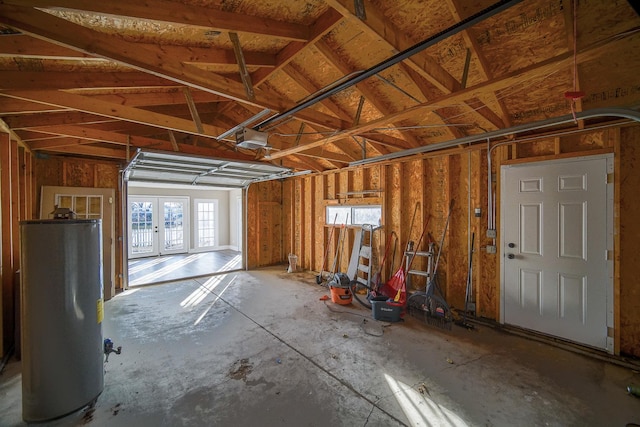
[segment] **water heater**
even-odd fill
[[[99,396],[104,387],[102,321],[103,314],[102,241],[101,220],[54,219],[54,220],[20,221],[21,261],[22,393],[23,419],[28,422],[46,421],[64,416],[84,407]]]

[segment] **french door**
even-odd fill
[[[135,258],[188,252],[189,247],[189,198],[173,198],[138,196],[130,196],[128,202],[129,236],[129,258]]]

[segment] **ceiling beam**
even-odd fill
[[[3,118],[11,128],[15,130],[26,129],[34,127],[64,124],[82,124],[105,123],[114,123],[116,120],[78,111],[64,111],[60,112],[54,112],[38,114],[25,114],[4,116]]]
[[[283,68],[283,72],[298,84],[305,90],[310,93],[314,93],[320,89],[292,64],[288,64]],[[351,121],[352,119],[345,111],[341,109],[339,105],[334,102],[330,99],[326,99],[321,102],[322,105],[338,117],[346,121]]]
[[[270,69],[262,68],[251,75],[252,82],[257,87],[266,81],[272,74],[281,69],[292,61],[296,55],[305,49],[313,45],[334,28],[341,20],[342,16],[333,9],[330,9],[319,17],[311,27],[310,36],[308,42],[291,42],[277,54],[277,63],[274,69]]]
[[[246,98],[244,87],[241,83],[178,61],[172,58],[166,57],[160,48],[153,50],[142,48],[135,43],[123,40],[115,35],[101,33],[35,9],[0,4],[0,21],[34,36],[75,49],[109,59],[175,82],[224,96],[240,102],[254,103]],[[265,106],[278,111],[285,109],[289,102],[275,95],[256,90],[256,102],[258,106]]]
[[[84,96],[72,94],[61,91],[0,91],[0,96],[36,102],[61,108],[68,108],[98,115],[157,127],[215,139],[218,128],[207,125],[203,125],[204,134],[200,133],[192,121],[178,118],[132,107],[115,104]]]
[[[379,101],[380,98],[377,93],[373,91],[365,81],[363,81],[355,85],[358,91],[384,116],[388,116],[394,113],[395,111],[390,110],[383,102]],[[316,46],[319,51],[323,54],[328,61],[336,67],[339,71],[345,75],[351,74],[354,70],[341,59],[330,46],[323,42],[319,42]],[[404,136],[411,147],[416,147],[421,145],[421,141],[420,141],[410,133],[405,133]],[[449,128],[447,129],[452,136],[456,137]]]
[[[303,145],[286,149],[272,154],[270,158],[275,159],[310,149],[354,135],[359,135],[367,131],[380,127],[385,127],[388,123],[406,119],[420,114],[425,115],[429,112],[439,109],[444,105],[452,105],[461,103],[473,97],[476,93],[488,91],[500,91],[512,86],[518,86],[524,81],[543,80],[558,71],[571,66],[573,62],[573,52],[567,52],[521,69],[513,71],[501,77],[472,86],[444,96],[438,99],[420,104],[389,116],[347,129],[337,134]],[[587,48],[577,54],[578,63],[591,60],[608,51],[611,44],[625,38],[633,41],[640,37],[637,33],[627,34],[616,37],[610,37],[606,41]]]
[[[2,47],[0,51],[0,57],[34,57],[40,59],[72,60],[87,61],[87,59],[97,59],[102,60],[102,58],[95,58],[88,54],[23,34],[2,35]],[[160,46],[154,44],[139,42],[135,42],[139,47],[151,50],[158,48],[167,56],[183,63],[201,64],[236,65],[234,50],[209,47],[177,46],[164,44]],[[243,53],[247,66],[260,67],[274,67],[276,63],[276,56],[272,54],[248,51]]]
[[[133,18],[137,18],[204,27],[208,30],[232,31],[297,41],[309,41],[309,28],[304,25],[273,20],[267,18],[235,13],[211,8],[164,0],[145,0],[144,2],[125,0],[96,1],[92,0],[4,0],[3,3],[43,8],[60,7],[65,8]]]
[[[77,144],[73,145],[53,146],[41,149],[34,149],[34,151],[39,151],[58,152],[70,154],[97,157],[104,157],[112,159],[125,160],[126,158],[126,150],[122,148],[117,148],[97,147],[86,144]]]
[[[52,89],[97,88],[103,87],[108,88],[151,87],[176,87],[181,86],[162,78],[138,71],[128,72],[97,72],[75,71],[71,72],[41,71],[0,71],[0,89],[9,90],[20,90],[25,89],[29,90]]]
[[[403,51],[415,45],[416,41],[412,40],[386,18],[378,8],[370,2],[366,1],[366,17],[363,21],[356,16],[354,2],[350,0],[326,0],[326,3],[335,9],[351,23],[362,29],[371,37],[375,39],[382,39],[390,47],[398,51]],[[407,60],[411,67],[446,94],[460,89],[460,83],[443,68],[431,57],[423,51],[415,54]]]
[[[114,35],[103,34],[34,9],[0,4],[0,21],[34,36],[89,53],[93,53],[170,80],[174,82],[223,96],[241,102],[276,111],[284,111],[293,103],[273,93],[254,88],[256,102],[247,100],[243,84],[224,77],[198,68],[192,65],[181,63],[165,56],[161,50],[153,51],[141,48],[135,43],[127,42]],[[295,115],[301,120],[331,129],[339,129],[347,126],[343,121],[322,113],[308,110]]]
[[[366,17],[363,21],[356,16],[354,2],[346,0],[327,0],[328,4],[337,9],[351,23],[363,29],[374,39],[382,39],[392,50],[403,51],[414,46],[415,41],[406,36],[403,32],[387,19],[381,11],[371,2],[366,2]],[[461,84],[433,58],[424,51],[420,51],[405,60],[407,65],[445,94],[452,93],[461,89]],[[496,116],[488,113],[489,107],[483,104],[476,110],[467,107],[470,112],[481,116],[494,124]],[[455,138],[464,136],[460,131],[454,128],[447,128],[447,132]]]
[[[494,125],[498,129],[511,126],[511,123],[508,112],[503,100],[496,95],[495,92],[490,92],[491,98],[496,102],[500,109],[500,117],[485,105],[478,110],[478,113],[482,115]],[[481,49],[476,37],[472,37],[470,29],[466,29],[461,33],[466,45],[475,53],[480,65],[480,71],[485,79],[490,80],[494,77],[490,67]],[[458,0],[446,0],[448,6],[455,20],[460,21],[471,15],[463,15],[461,12],[462,8]],[[478,105],[476,102],[474,105]]]

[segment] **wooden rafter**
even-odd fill
[[[493,124],[496,128],[500,128],[511,125],[508,113],[503,100],[496,96],[495,92],[490,92],[490,95],[500,108],[500,116],[496,115],[492,110],[481,106],[476,111]],[[485,79],[489,80],[493,79],[493,75],[486,59],[480,48],[477,38],[471,36],[470,30],[465,30],[461,33],[466,45],[468,45],[477,58],[480,65],[480,71]],[[459,0],[446,0],[450,10],[455,19],[459,21],[469,16],[462,16]],[[476,101],[471,104],[467,104],[471,107],[475,109],[478,104]]]
[[[247,97],[250,100],[254,100],[255,96],[250,74],[249,73],[242,48],[240,42],[238,35],[234,32],[230,32],[229,37],[232,43],[234,48],[234,52],[237,64],[239,68],[240,77],[244,86]]]
[[[305,49],[313,45],[336,26],[343,17],[333,9],[330,9],[322,15],[318,19],[311,28],[310,37],[308,42],[291,42],[281,51],[277,55],[277,63],[274,69],[269,69],[263,68],[252,74],[252,80],[255,86],[259,86],[267,80],[272,74],[281,69],[292,61],[296,55]]]
[[[367,31],[372,37],[381,38],[391,48],[398,51],[404,50],[414,45],[416,41],[410,39],[399,29],[387,20],[377,7],[369,2],[366,3],[366,20],[358,19],[355,14],[354,3],[346,0],[328,0],[328,3],[338,10],[351,22]],[[460,82],[441,66],[424,51],[414,55],[405,62],[416,72],[426,79],[444,94],[454,93],[462,88]],[[480,115],[484,117],[486,112],[491,109],[479,100],[476,101],[481,104],[477,109],[467,108],[471,113]],[[464,136],[456,128],[446,130],[455,137]],[[486,117],[491,117],[491,123],[495,123],[495,113]]]
[[[416,41],[410,39],[394,25],[386,19],[379,9],[369,2],[366,2],[366,20],[359,19],[356,15],[354,7],[354,2],[349,0],[327,0],[327,3],[343,15],[351,24],[356,25],[375,39],[381,38],[390,47],[398,51],[404,50],[414,45]],[[443,92],[448,93],[458,90],[461,84],[443,68],[432,58],[424,52],[419,52],[407,61],[417,72],[421,74]]]
[[[79,95],[72,94],[61,91],[5,91],[0,93],[1,96],[31,101],[63,108],[69,108],[102,116],[149,125],[164,129],[169,129],[210,138],[217,132],[217,128],[203,125],[203,129],[207,134],[200,134],[192,121],[164,115],[137,108],[119,105]]]
[[[3,44],[0,57],[32,57],[40,59],[70,60],[85,61],[93,59],[104,60],[100,58],[96,58],[91,55],[22,34],[3,35]],[[142,48],[152,50],[159,48],[166,56],[183,63],[200,64],[234,65],[236,61],[234,51],[230,49],[222,49],[210,47],[205,48],[199,47],[169,45],[165,44],[160,47],[154,44],[139,42],[135,43]],[[276,55],[258,52],[244,52],[244,58],[247,65],[257,67],[274,67],[276,63]]]
[[[354,135],[358,135],[375,128],[385,126],[387,123],[405,119],[420,114],[424,115],[431,111],[437,110],[443,104],[449,105],[458,104],[474,97],[474,94],[483,91],[499,91],[511,87],[518,87],[524,81],[533,81],[544,78],[560,69],[565,69],[572,65],[573,56],[571,52],[558,55],[541,62],[507,74],[503,76],[454,92],[439,99],[424,103],[386,117],[353,127],[337,134],[305,145],[294,147],[272,154],[270,158],[274,159],[303,151],[309,148],[313,148]],[[593,59],[607,51],[614,38],[578,53],[577,57],[578,63]],[[636,39],[640,38],[636,32],[632,34],[621,36],[621,38]]]
[[[198,26],[211,30],[243,32],[265,36],[306,42],[309,38],[309,29],[304,25],[289,23],[242,14],[238,14],[209,8],[162,0],[147,0],[140,2],[125,0],[94,1],[90,0],[6,0],[2,3],[43,8],[52,7],[60,7],[78,10],[174,23]]]
[[[310,93],[314,93],[320,89],[311,82],[308,77],[304,75],[295,67],[290,63],[283,68],[283,72],[286,74],[303,88]],[[346,121],[350,121],[351,117],[344,111],[336,103],[329,99],[327,99],[322,101],[322,105],[325,107],[338,117]]]
[[[52,41],[88,53],[93,53],[170,80],[174,82],[224,96],[230,99],[282,112],[291,106],[291,102],[274,94],[255,88],[255,102],[247,99],[242,83],[227,78],[198,68],[192,65],[181,63],[165,56],[160,49],[156,52],[141,48],[134,43],[123,41],[113,35],[103,34],[34,9],[0,4],[0,21],[37,37]],[[336,120],[331,116],[311,111],[306,111],[296,115],[302,120],[333,129],[343,128],[344,123],[340,120]],[[163,61],[156,61],[160,56]]]

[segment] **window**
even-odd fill
[[[77,219],[102,219],[102,195],[70,195],[56,194],[54,204],[61,208],[67,208],[75,213]]]
[[[358,225],[367,224],[376,225],[381,225],[381,218],[382,210],[380,205],[367,205],[363,206],[327,206],[326,211],[326,224],[337,224]]]
[[[198,248],[214,247],[216,245],[217,211],[217,200],[195,200],[196,212],[196,243]]]

